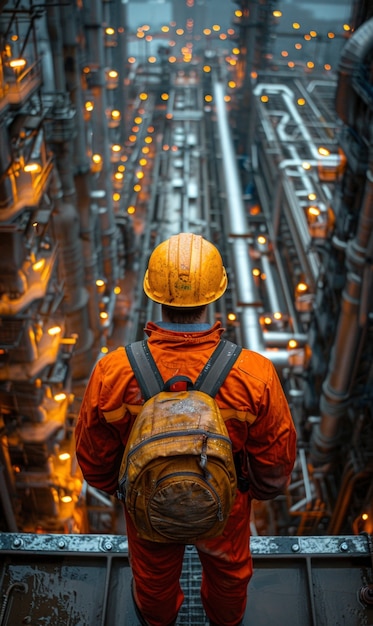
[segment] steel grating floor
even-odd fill
[[[42,535],[0,532],[0,626],[17,626],[25,623],[34,626],[139,626],[135,613],[131,595],[131,572],[129,564],[127,538],[123,535]],[[355,536],[291,537],[253,537],[251,541],[254,566],[254,573],[249,587],[247,608],[243,623],[246,626],[373,626],[373,557],[370,540],[364,535]],[[187,545],[181,579],[185,600],[178,617],[177,626],[207,626],[200,598],[201,569],[197,552],[194,547]]]

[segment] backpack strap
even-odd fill
[[[158,393],[163,389],[164,383],[157,366],[149,349],[146,340],[142,340],[128,345],[125,348],[129,361],[141,390],[145,402]]]
[[[204,367],[197,379],[193,388],[202,391],[214,398],[240,353],[242,348],[232,342],[222,339]],[[131,343],[125,347],[126,353],[140,388],[145,401],[146,401],[161,391],[165,388],[164,382],[147,344],[146,340]]]
[[[238,357],[241,352],[242,348],[234,343],[227,340],[221,340],[217,347],[206,364],[195,382],[194,388],[204,392],[214,398]]]

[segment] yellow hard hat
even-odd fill
[[[190,233],[181,233],[171,237],[157,246],[150,257],[143,285],[146,295],[155,302],[175,307],[192,307],[206,305],[218,299],[225,292],[227,285],[227,277],[220,253],[214,245],[201,236]]]

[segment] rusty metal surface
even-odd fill
[[[0,569],[1,593],[0,626],[15,626],[26,624],[49,626],[137,626],[130,593],[131,574],[128,559],[127,537],[115,535],[48,535],[0,533]],[[244,625],[267,626],[373,626],[373,602],[369,603],[373,577],[370,547],[366,536],[325,537],[252,537],[254,575],[249,587],[248,602]],[[207,621],[200,603],[199,592],[201,573],[198,556],[193,547],[187,546],[181,580],[186,599],[178,617],[177,625],[204,626]]]

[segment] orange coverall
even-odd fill
[[[252,563],[250,551],[250,507],[252,499],[265,500],[281,494],[289,482],[296,455],[296,432],[283,390],[272,362],[259,354],[243,349],[216,397],[232,441],[234,454],[243,450],[248,457],[244,470],[250,488],[244,493],[238,491],[231,514],[222,536],[196,543],[202,566],[201,597],[206,614],[212,623],[222,626],[237,626],[244,615],[247,598],[247,586],[252,575]],[[76,450],[78,461],[86,481],[91,485],[110,494],[115,494],[118,484],[118,475],[126,441],[142,400],[139,388],[123,348],[119,348],[97,362],[85,391],[76,428]],[[139,538],[128,514],[126,514],[129,555],[134,581],[134,596],[141,613],[150,626],[164,626],[173,624],[184,598],[179,582],[185,545],[156,543]],[[216,322],[210,329],[197,332],[186,330],[170,330],[150,321],[145,329],[152,354],[165,381],[176,375],[185,375],[195,380],[216,347],[224,330],[220,322]]]

